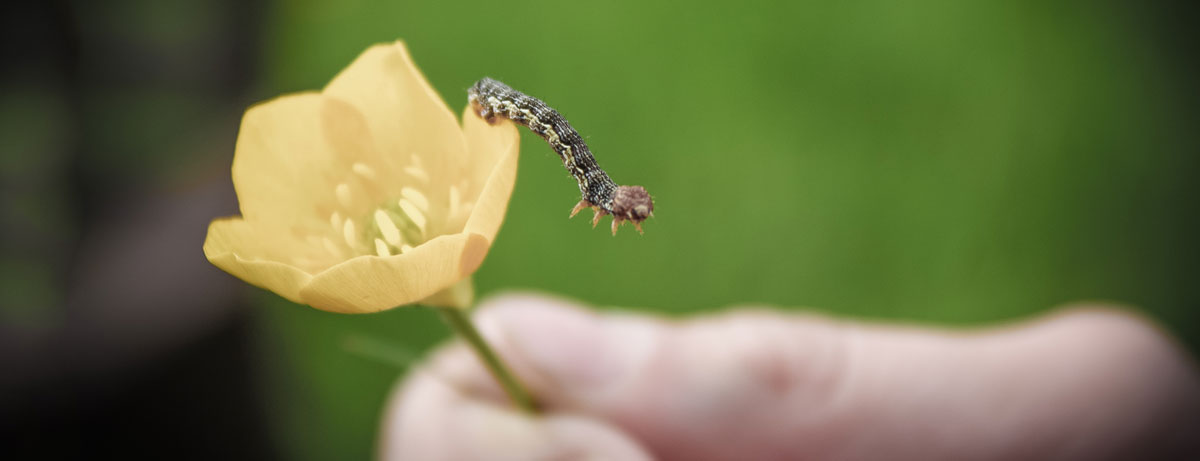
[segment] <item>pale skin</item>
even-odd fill
[[[380,438],[380,456],[389,459],[690,459],[1200,459],[1200,376],[1192,359],[1160,329],[1126,309],[1084,304],[1058,309],[1042,317],[996,327],[960,331],[848,321],[765,309],[734,309],[718,314],[673,320],[629,313],[598,312],[558,299],[532,295],[509,295],[486,301],[475,316],[483,333],[538,398],[544,413],[533,418],[514,409],[476,359],[458,343],[443,348],[403,379],[386,408]]]

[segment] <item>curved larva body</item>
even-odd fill
[[[618,186],[597,164],[594,157],[581,137],[560,114],[540,100],[524,94],[492,78],[482,78],[468,90],[469,101],[478,115],[493,124],[496,116],[500,116],[527,127],[536,134],[545,139],[560,157],[565,167],[578,183],[582,198],[570,215],[574,216],[581,208],[590,207],[595,211],[594,226],[604,214],[612,214],[614,218],[612,229],[614,234],[622,221],[630,221],[641,231],[640,223],[652,214],[653,204],[649,194],[640,186]]]

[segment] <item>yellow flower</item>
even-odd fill
[[[249,283],[272,291],[292,301],[328,311],[351,313],[373,312],[416,302],[441,306],[468,307],[474,297],[469,278],[483,260],[503,220],[515,180],[519,140],[513,123],[487,124],[466,110],[461,128],[452,113],[414,65],[402,41],[370,47],[321,91],[286,95],[250,108],[243,116],[231,172],[243,216],[213,220],[209,227],[203,251],[211,263]]]

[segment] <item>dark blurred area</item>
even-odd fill
[[[210,218],[237,212],[226,166],[212,160],[227,158],[256,68],[263,10],[260,2],[49,2],[6,3],[1,14],[3,35],[3,201],[0,210],[3,252],[0,269],[3,310],[0,323],[0,456],[11,459],[14,451],[37,459],[106,457],[271,458],[279,455],[267,431],[259,389],[251,380],[249,312],[235,296],[235,282],[209,266],[196,252]]]
[[[451,6],[383,5],[358,2],[157,1],[22,1],[1,6],[0,141],[0,458],[168,457],[257,459],[370,455],[378,409],[399,372],[345,353],[337,344],[348,331],[401,336],[398,342],[419,351],[445,336],[436,320],[418,311],[349,318],[311,311],[250,288],[208,264],[200,250],[209,220],[238,212],[228,171],[241,113],[252,103],[286,92],[319,88],[368,44],[405,37],[422,67],[455,111],[465,99],[457,91],[485,73],[538,87],[612,151],[626,139],[669,150],[657,127],[688,140],[658,160],[606,158],[606,166],[658,187],[664,216],[649,224],[643,248],[612,239],[584,244],[567,239],[595,238],[576,221],[562,238],[529,230],[561,227],[574,192],[545,147],[524,136],[522,174],[505,231],[478,277],[484,294],[515,286],[553,291],[595,303],[683,313],[740,302],[820,306],[847,315],[965,324],[1022,316],[1083,295],[1139,304],[1196,352],[1200,216],[1196,209],[1200,78],[1195,15],[1184,1],[1098,6],[1135,32],[1112,33],[1114,46],[1127,36],[1149,45],[1124,52],[1155,64],[1118,83],[1154,87],[1156,113],[1139,117],[1159,143],[1089,162],[1087,139],[1107,124],[1054,125],[1076,113],[1000,95],[979,96],[990,107],[1019,107],[1006,117],[1050,131],[1077,128],[1049,147],[1024,139],[1005,139],[933,122],[940,114],[915,111],[892,126],[888,103],[932,109],[891,90],[894,80],[866,78],[857,99],[773,93],[797,80],[821,87],[823,67],[803,65],[846,51],[846,62],[885,62],[884,69],[916,69],[903,84],[917,88],[946,69],[904,61],[924,54],[856,55],[856,43],[795,40],[787,12],[694,14],[701,25],[639,27],[631,17],[677,17],[674,11],[630,6],[596,13],[595,28],[583,6],[569,31],[556,35],[536,13],[514,13],[549,54],[472,53],[491,35],[487,21]],[[930,159],[931,171],[909,170],[919,146],[978,141],[994,150],[1059,149],[1080,154],[1046,159],[997,156],[1010,184],[943,195],[940,181],[956,173],[954,157]],[[581,286],[568,279],[573,260],[547,266],[565,246],[591,250],[599,272],[627,290]],[[746,56],[747,62],[681,78],[664,71],[710,60]],[[1101,198],[1086,195],[1124,172],[1140,178]],[[1087,99],[1095,93],[1083,71],[1063,83]],[[819,157],[820,149],[886,152],[878,157]],[[791,145],[773,139],[808,121],[807,139]],[[1060,255],[1058,267],[1014,258],[1023,252]],[[637,109],[622,112],[610,100],[640,100],[668,115]],[[1034,23],[1076,12],[1066,9],[1005,20]],[[873,122],[907,134],[894,139],[870,137]],[[575,98],[571,87],[614,88],[615,93]],[[721,100],[721,85],[731,83],[745,92],[741,99]],[[1008,216],[1042,217],[1028,234]],[[764,106],[799,115],[800,125],[761,111]],[[696,49],[686,36],[728,36]],[[799,56],[788,72],[773,72],[784,55]],[[857,36],[815,27],[811,38]],[[1001,294],[1020,291],[1031,285],[1029,296],[991,297],[977,285]],[[615,271],[635,258],[648,262],[642,271]],[[751,122],[702,111],[742,110]],[[857,127],[845,134],[830,125],[840,117]],[[892,217],[893,230],[858,215]],[[1073,232],[1097,223],[1114,226],[1095,234]],[[1039,71],[999,69],[995,75],[1037,75]],[[1059,181],[1056,171],[1078,172],[1079,182]],[[873,186],[837,181],[857,179],[861,168]],[[973,276],[952,290],[939,283]],[[981,259],[956,258],[983,247]],[[711,107],[691,96],[712,93]],[[1096,104],[1099,113],[1126,103]],[[809,142],[808,158],[792,153]],[[932,215],[944,205],[959,214]],[[992,199],[996,209],[971,208]],[[1050,111],[1045,126],[1032,117]],[[1004,201],[1010,189],[1027,195]],[[804,112],[804,105],[838,112]],[[975,296],[990,299],[970,309]],[[510,15],[502,5],[486,11]]]

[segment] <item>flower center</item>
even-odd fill
[[[458,231],[465,222],[474,206],[471,200],[465,200],[461,191],[470,188],[465,179],[458,184],[449,185],[444,205],[435,204],[419,187],[402,187],[398,192],[385,193],[378,182],[374,168],[362,163],[354,163],[351,168],[353,173],[333,187],[334,209],[328,217],[333,234],[327,237],[309,236],[310,244],[317,246],[336,260],[342,260],[349,256],[372,254],[380,256],[390,256],[404,253],[442,233]],[[420,159],[414,154],[412,164],[401,171],[413,185],[432,186],[429,175],[420,164]],[[379,203],[379,196],[387,197],[380,205],[365,209],[361,206],[364,199]],[[445,211],[435,212],[430,206],[447,206]]]
[[[431,238],[426,210],[430,209],[426,196],[415,188],[402,188],[401,198],[387,201],[372,211],[369,215],[359,219],[343,219],[339,212],[333,212],[330,217],[330,225],[340,233],[346,245],[353,253],[364,254],[372,251],[379,256],[389,256],[403,253]]]
[[[400,198],[384,206],[376,208],[368,220],[369,224],[362,238],[373,247],[377,256],[388,256],[403,253],[431,238],[428,232],[428,220],[425,212],[429,207],[427,198],[417,189],[407,187],[402,189]],[[349,245],[355,237],[352,232],[344,234]]]

